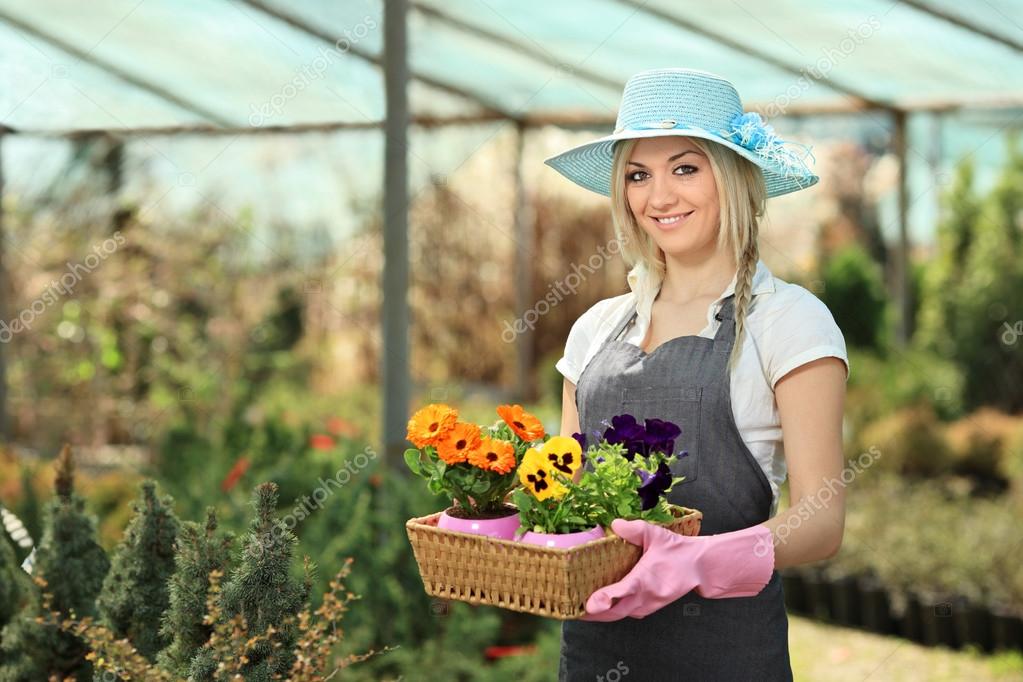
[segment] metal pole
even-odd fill
[[[384,408],[382,438],[385,461],[391,466],[397,466],[402,460],[410,402],[409,375],[409,309],[407,296],[409,276],[407,204],[408,200],[407,135],[409,120],[407,93],[408,70],[407,55],[407,0],[389,0],[384,3],[384,64],[386,106],[385,135],[384,204],[384,263],[382,277],[383,295],[381,372]]]
[[[897,204],[898,234],[897,252],[893,264],[894,286],[896,302],[897,318],[895,341],[899,348],[904,348],[908,344],[911,309],[909,283],[909,245],[907,221],[909,208],[907,154],[907,113],[903,111],[893,111],[894,125],[893,145],[899,168]]]
[[[5,235],[3,221],[4,214],[3,209],[4,185],[2,149],[4,138],[0,132],[0,322],[6,322],[8,318],[6,314],[8,293],[6,285],[7,275],[5,264]],[[7,409],[6,354],[6,346],[10,339],[4,338],[6,334],[0,329],[0,441],[8,442],[11,436],[9,429]]]
[[[534,240],[533,217],[525,189],[522,160],[525,134],[525,126],[517,125],[514,158],[514,214],[516,242],[516,310],[520,316],[533,307],[533,285]],[[532,376],[534,331],[526,326],[516,337],[517,373],[516,391],[520,401],[529,401],[534,397]]]

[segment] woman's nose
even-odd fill
[[[670,207],[676,203],[677,199],[674,189],[667,178],[655,177],[652,183],[652,189],[650,197],[650,203],[655,210],[659,210]]]

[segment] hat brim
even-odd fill
[[[697,128],[679,129],[666,129],[627,130],[617,134],[613,134],[572,148],[547,159],[545,163],[579,186],[605,196],[610,196],[612,160],[614,144],[621,140],[671,136],[694,137],[704,139],[725,146],[758,166],[763,171],[768,197],[776,197],[813,186],[819,181],[819,177],[811,173],[794,172],[778,163],[709,131]]]

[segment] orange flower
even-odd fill
[[[524,411],[519,404],[513,405],[502,405],[497,408],[497,413],[523,441],[530,442],[543,438],[545,433],[542,423],[534,416]]]
[[[516,466],[514,444],[504,440],[482,437],[478,448],[468,454],[469,463],[481,469],[492,471],[502,474],[508,473]]]
[[[454,427],[437,441],[436,446],[439,457],[449,465],[465,462],[471,452],[477,449],[480,444],[480,428],[474,424],[459,421],[455,423]]]
[[[237,459],[231,469],[222,481],[221,486],[222,491],[227,492],[231,490],[248,469],[250,464],[248,458],[243,455]]]
[[[417,447],[421,448],[430,445],[434,445],[449,431],[454,427],[458,416],[457,410],[445,404],[431,404],[416,412],[408,422],[407,427],[407,439]]]
[[[319,450],[328,450],[333,448],[337,445],[331,436],[324,434],[315,434],[310,437],[310,447]]]

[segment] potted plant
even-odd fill
[[[520,541],[551,547],[567,548],[604,536],[604,530],[594,519],[594,510],[585,506],[575,492],[570,490],[572,476],[582,463],[582,448],[575,438],[557,436],[550,438],[540,449],[528,448],[518,469],[518,477],[523,487],[512,491],[512,499],[518,509],[518,518],[522,524],[518,528]]]
[[[539,449],[529,448],[519,467],[519,479],[523,486],[512,493],[521,521],[519,541],[551,547],[569,547],[602,537],[615,518],[640,519],[658,523],[670,523],[678,518],[677,510],[667,502],[666,495],[683,477],[673,477],[669,466],[678,458],[673,454],[674,440],[681,432],[676,425],[660,420],[647,420],[646,425],[639,425],[631,415],[619,415],[613,419],[600,442],[590,447],[584,456],[585,435],[576,434],[572,437],[553,436]],[[574,481],[586,458],[592,466]]]
[[[540,421],[517,405],[503,405],[496,408],[500,419],[488,428],[460,420],[457,410],[445,404],[433,403],[412,414],[407,426],[407,439],[417,447],[405,450],[404,457],[407,465],[412,472],[424,478],[432,493],[445,495],[454,503],[440,515],[437,525],[441,528],[511,540],[518,527],[518,510],[505,502],[506,496],[517,483],[516,471],[526,451],[535,444],[542,443],[547,436]]]

